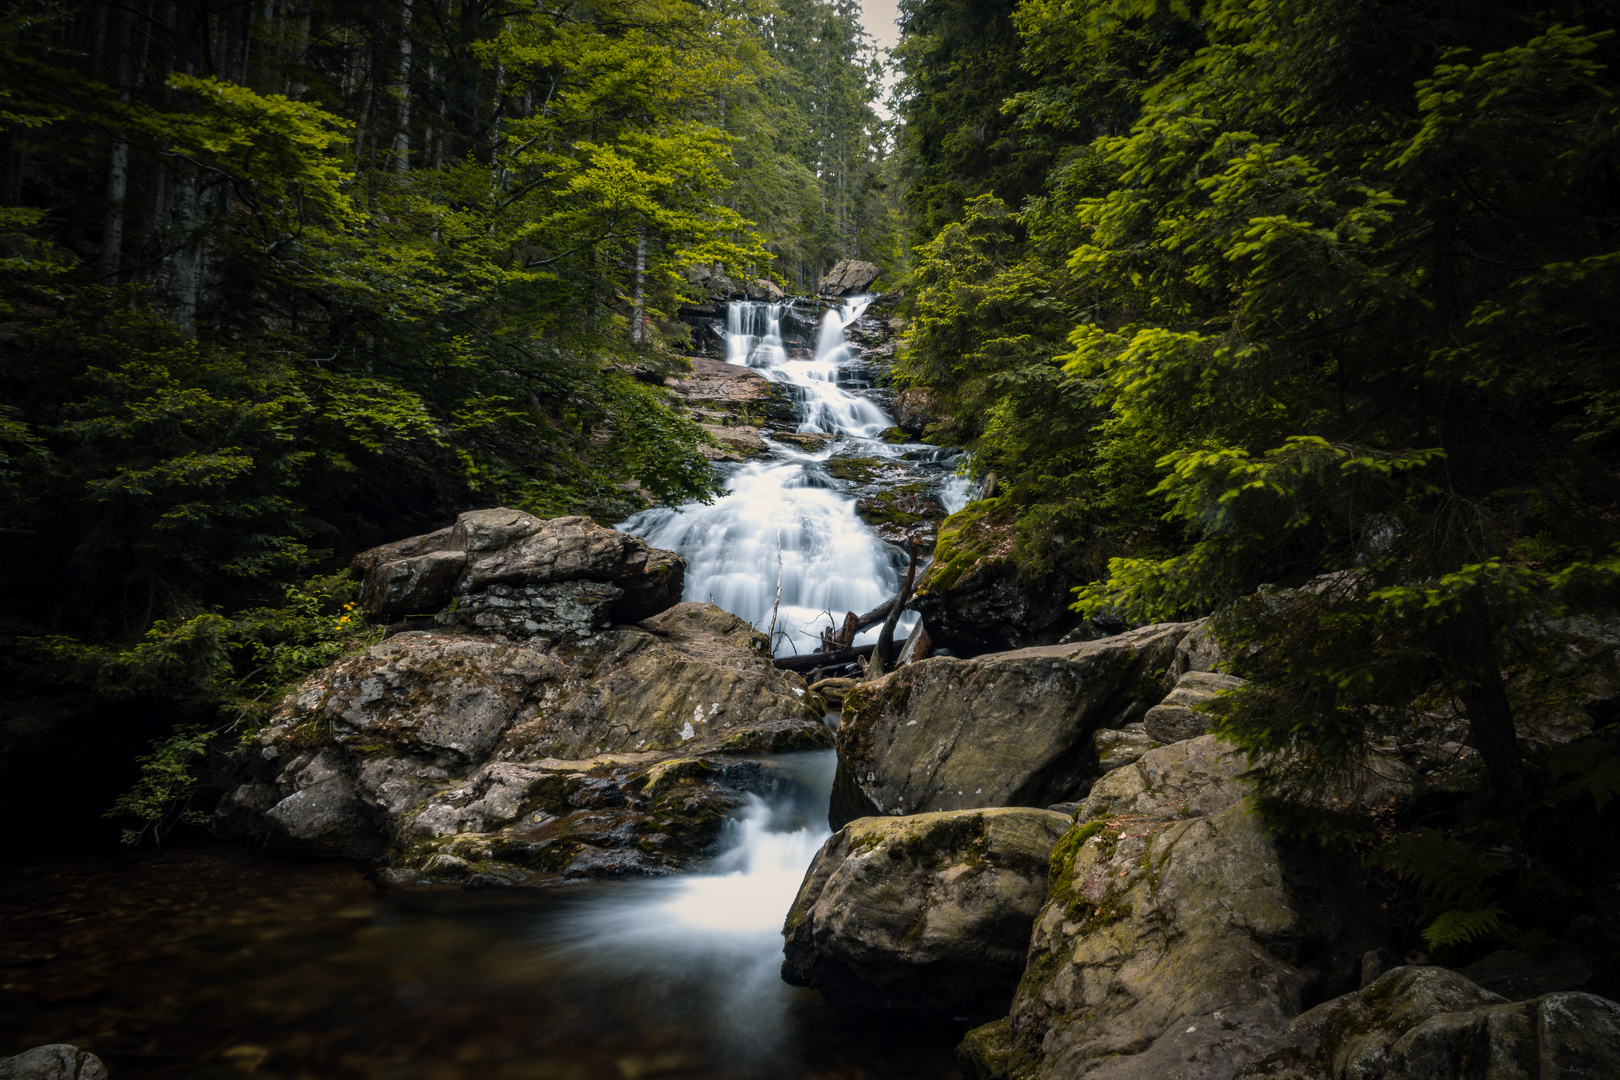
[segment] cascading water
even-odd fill
[[[874,437],[895,423],[877,404],[840,386],[840,372],[855,361],[845,332],[865,311],[871,298],[860,297],[828,310],[821,316],[813,355],[794,357],[784,342],[783,318],[805,321],[793,305],[734,301],[727,311],[727,362],[756,369],[769,380],[795,388],[800,432],[833,437],[823,450],[808,453],[773,441],[769,457],[736,468],[728,479],[728,492],[713,504],[651,509],[631,518],[619,527],[683,556],[687,563],[684,599],[715,603],[766,630],[781,580],[781,596],[773,647],[779,656],[813,651],[823,626],[839,623],[846,611],[867,612],[898,591],[903,573],[904,557],[875,538],[856,515],[854,503],[818,465],[856,443],[862,457],[894,458],[899,451]],[[874,628],[857,641],[875,640]],[[907,630],[915,617],[907,616],[900,625]]]
[[[712,504],[648,510],[619,527],[685,557],[685,599],[713,602],[765,629],[780,585],[776,653],[812,651],[822,626],[840,622],[845,611],[866,612],[899,590],[904,556],[875,537],[856,515],[855,502],[821,465],[834,453],[892,460],[904,452],[874,437],[894,423],[877,404],[842,387],[841,373],[856,362],[845,333],[867,308],[866,297],[824,312],[813,352],[795,356],[783,333],[783,318],[809,323],[791,304],[732,303],[727,313],[727,360],[794,388],[800,432],[827,435],[826,446],[810,453],[774,440],[767,458],[732,468],[725,495]],[[731,825],[728,846],[706,874],[624,885],[613,896],[599,896],[547,930],[558,953],[591,975],[591,985],[610,995],[635,994],[649,1013],[678,1016],[709,1030],[708,1046],[749,1075],[793,1075],[805,1071],[801,1045],[790,1051],[782,1040],[803,1039],[804,995],[780,982],[781,924],[815,852],[828,835],[826,812],[834,765],[831,751],[788,762],[791,779],[766,799],[755,799]],[[968,486],[941,468],[940,499],[959,508]]]

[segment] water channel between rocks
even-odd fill
[[[771,759],[771,781],[728,826],[718,857],[703,872],[661,879],[590,883],[523,897],[459,892],[379,894],[360,866],[261,859],[235,849],[195,850],[32,868],[0,884],[0,915],[13,932],[0,952],[0,1056],[47,1042],[72,1041],[104,1056],[115,1080],[131,1077],[581,1078],[937,1078],[957,1076],[951,1052],[959,1025],[839,1009],[779,980],[782,921],[811,859],[825,839],[834,756],[828,751]],[[893,420],[862,391],[861,370],[843,332],[867,306],[862,298],[823,315],[813,351],[784,344],[786,305],[732,304],[727,357],[793,389],[803,432],[830,437],[813,453],[771,440],[768,456],[730,469],[727,493],[711,505],[646,511],[620,526],[687,558],[686,600],[708,599],[764,629],[781,579],[777,653],[810,651],[821,626],[875,606],[898,589],[905,560],[857,519],[853,499],[824,467],[837,454],[896,460],[903,451],[876,438]],[[958,509],[967,490],[942,457],[922,456],[942,504]]]

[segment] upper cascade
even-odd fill
[[[861,316],[872,301],[872,296],[858,296],[822,314],[812,357],[792,357],[783,339],[783,318],[790,313],[802,322],[808,321],[791,303],[730,302],[727,311],[726,361],[755,368],[772,381],[795,387],[804,410],[799,432],[874,438],[895,422],[872,401],[850,393],[838,385],[840,367],[856,359],[844,333]]]

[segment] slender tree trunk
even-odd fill
[[[129,142],[121,136],[116,138],[111,150],[106,191],[108,203],[98,268],[103,277],[116,284],[122,258],[122,248],[125,223],[125,205],[128,189]],[[114,35],[115,63],[115,84],[119,89],[120,101],[127,106],[130,102],[134,75],[133,52],[133,23],[135,12],[130,6],[120,10]]]
[[[1474,678],[1461,696],[1470,726],[1470,741],[1481,756],[1496,805],[1501,809],[1509,811],[1518,809],[1524,798],[1524,769],[1518,746],[1516,726],[1499,667],[1494,661],[1487,661],[1474,674]]]
[[[198,176],[194,170],[188,170],[181,185],[177,200],[178,225],[184,245],[172,258],[171,288],[175,298],[174,323],[187,334],[195,333],[199,297],[202,289],[206,256],[202,226],[203,216],[202,209],[203,195]]]
[[[410,145],[409,130],[411,115],[410,81],[412,65],[411,19],[412,11],[412,0],[403,0],[401,17],[402,21],[399,50],[400,56],[398,91],[400,106],[399,125],[393,145],[394,167],[398,173],[408,172]]]
[[[630,333],[630,340],[633,345],[643,345],[645,338],[644,316],[645,310],[645,281],[647,228],[644,219],[638,231],[635,260],[634,281],[634,293]]]

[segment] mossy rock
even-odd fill
[[[881,477],[881,470],[885,464],[885,460],[874,457],[850,457],[836,456],[823,463],[825,470],[836,479],[855,484],[869,484],[877,482]]]
[[[892,444],[901,444],[910,441],[912,437],[909,433],[898,427],[891,427],[882,431],[879,436],[884,442]]]
[[[945,509],[930,492],[930,485],[923,483],[901,484],[860,498],[856,502],[856,514],[867,524],[876,526],[889,525],[907,528],[941,520],[945,517]]]

